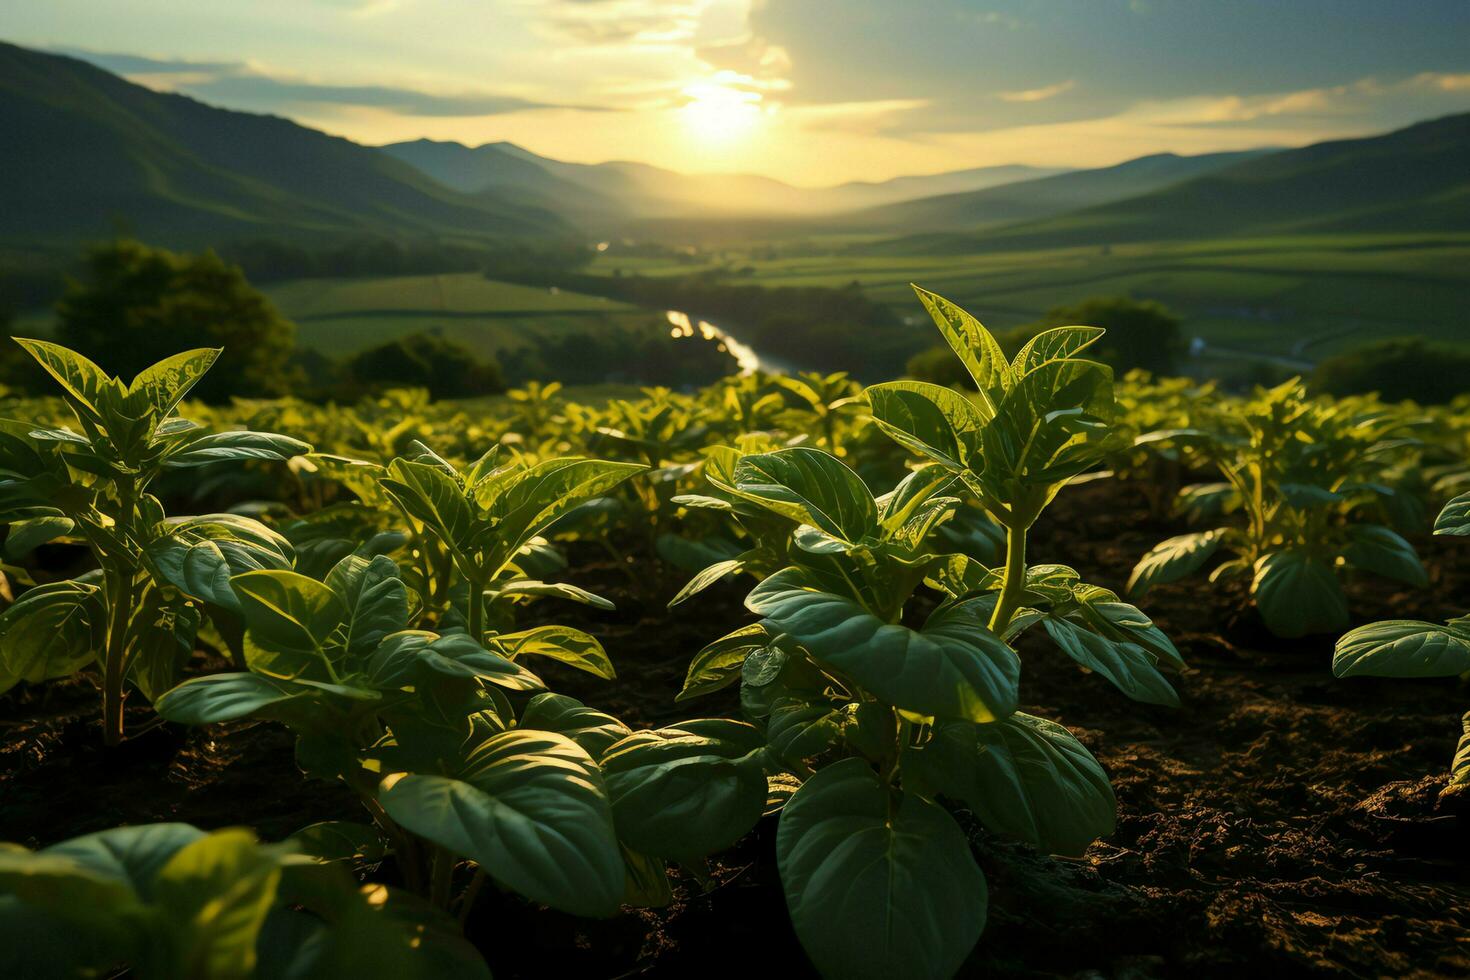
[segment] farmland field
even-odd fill
[[[907,313],[911,307],[910,282],[923,282],[965,305],[993,327],[1006,328],[1033,320],[1048,308],[1098,295],[1123,293],[1162,301],[1185,316],[1184,332],[1225,348],[1241,347],[1260,354],[1318,357],[1385,335],[1419,334],[1445,341],[1470,343],[1463,319],[1470,302],[1470,235],[1430,236],[1315,236],[1116,246],[1108,250],[1081,248],[954,255],[869,255],[859,252],[769,260],[753,259],[736,249],[719,255],[723,266],[734,268],[749,266],[754,272],[727,280],[771,286],[841,286],[856,280],[873,297]],[[598,256],[593,272],[675,276],[719,267],[715,264],[692,266],[661,260]]]
[[[644,330],[656,322],[662,330],[662,318],[608,299],[490,280],[477,273],[370,278],[296,280],[269,287],[265,293],[298,327],[299,342],[333,356],[348,355],[409,333],[435,328],[483,356],[498,357],[508,351],[527,347],[533,335],[579,334],[591,330]]]

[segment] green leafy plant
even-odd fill
[[[1365,676],[1413,678],[1462,675],[1470,673],[1470,614],[1442,624],[1409,620],[1389,620],[1358,627],[1340,638],[1336,646],[1333,664],[1334,674],[1339,677]],[[1436,520],[1434,534],[1470,536],[1470,492],[1456,497],[1447,504]],[[1470,785],[1470,711],[1463,718],[1463,732],[1451,765],[1451,779],[1447,790]]]
[[[861,404],[858,385],[844,371],[825,375],[814,372],[802,372],[796,375],[778,377],[777,383],[794,395],[801,405],[800,414],[810,414],[812,425],[802,427],[813,429],[818,433],[819,447],[839,457],[846,453],[841,437],[845,417],[852,415]]]
[[[1407,431],[1417,420],[1372,405],[1362,411],[1355,403],[1326,403],[1310,399],[1298,380],[1265,391],[1231,417],[1237,420],[1230,430],[1207,432],[1192,430],[1165,434],[1174,442],[1191,441],[1218,469],[1226,482],[1189,487],[1182,493],[1188,509],[1220,518],[1238,510],[1245,517],[1244,526],[1224,525],[1167,539],[1140,559],[1127,585],[1130,596],[1141,595],[1154,585],[1176,581],[1201,569],[1221,550],[1234,556],[1211,572],[1211,582],[1249,574],[1251,598],[1267,627],[1281,638],[1343,630],[1348,624],[1348,607],[1338,576],[1341,568],[1354,568],[1421,587],[1426,575],[1412,546],[1396,530],[1374,518],[1403,513],[1407,495],[1395,488],[1389,470],[1418,444]]]
[[[357,793],[392,847],[407,883],[442,908],[449,907],[455,857],[468,857],[504,886],[560,908],[585,914],[608,914],[622,895],[623,874],[605,791],[594,761],[570,738],[525,724],[540,708],[534,699],[517,712],[506,693],[539,694],[546,686],[517,660],[550,654],[612,672],[600,645],[588,635],[551,626],[516,634],[488,634],[478,643],[462,630],[441,632],[410,628],[416,602],[391,559],[350,556],[319,582],[291,571],[259,571],[237,576],[231,584],[243,601],[249,672],[218,674],[186,681],[160,698],[156,707],[165,718],[192,725],[255,717],[283,722],[297,734],[297,763],[312,777],[343,781]]]
[[[765,734],[767,765],[800,783],[781,809],[776,851],[793,925],[817,967],[827,976],[950,976],[959,966],[983,930],[988,902],[984,877],[969,856],[968,841],[941,800],[966,805],[991,829],[1056,853],[1077,854],[1114,827],[1114,797],[1105,772],[1064,727],[1017,711],[1020,659],[1011,644],[1038,623],[1063,651],[1137,700],[1173,705],[1178,699],[1156,664],[1180,662],[1173,645],[1141,612],[1061,565],[1026,565],[1025,533],[1063,484],[1096,460],[1111,405],[1109,370],[1072,356],[1100,331],[1072,327],[1038,338],[1009,363],[980,324],[932,293],[919,295],[980,387],[977,401],[940,386],[901,382],[867,389],[874,419],[899,443],[929,461],[879,498],[843,462],[817,449],[795,448],[739,458],[726,491],[794,525],[784,567],[762,580],[746,603],[762,619],[711,644],[693,659],[681,699],[739,682],[743,709]],[[969,495],[977,496],[1007,531],[1007,561],[995,570],[964,554],[945,554],[939,530]],[[910,625],[904,614],[926,581],[941,597],[921,625]]]
[[[58,345],[32,340],[17,341],[57,382],[80,430],[8,420],[0,422],[0,516],[9,526],[4,548],[11,560],[50,540],[80,540],[91,552],[98,570],[71,580],[43,585],[22,595],[0,618],[0,691],[22,680],[35,682],[66,675],[94,661],[101,670],[104,739],[114,745],[123,739],[125,693],[129,684],[151,700],[174,684],[180,663],[192,652],[203,608],[229,633],[239,603],[228,585],[231,574],[252,569],[289,567],[294,557],[286,540],[252,519],[226,514],[170,519],[149,488],[165,471],[239,460],[286,460],[311,448],[290,437],[251,431],[210,432],[176,414],[177,405],[217,359],[219,350],[199,349],[167,358],[141,372],[129,385],[109,376],[91,361]]]
[[[80,837],[33,852],[14,844],[0,844],[0,972],[12,977],[109,976],[122,967],[157,980],[235,980],[315,976],[383,978],[488,978],[489,973],[477,952],[458,936],[453,922],[410,896],[378,884],[359,887],[340,862],[314,860],[298,843],[260,844],[248,830],[232,829],[206,833],[186,824],[167,823],[118,828]]]

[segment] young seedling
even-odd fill
[[[126,384],[75,352],[43,341],[17,340],[56,381],[81,431],[8,420],[0,422],[0,519],[9,525],[4,551],[12,559],[50,540],[79,540],[92,552],[97,572],[30,590],[0,617],[0,691],[21,680],[36,682],[67,675],[94,661],[101,670],[104,739],[111,746],[124,736],[124,698],[129,684],[151,699],[173,685],[180,664],[192,653],[202,608],[226,624],[239,605],[227,582],[232,574],[253,569],[290,567],[293,555],[285,539],[251,519],[225,514],[170,520],[149,488],[164,471],[239,460],[285,460],[310,450],[307,444],[285,436],[249,431],[211,433],[176,414],[177,405],[220,355],[217,349],[197,349],[160,361]]]
[[[1470,614],[1441,624],[1407,620],[1390,620],[1361,626],[1344,635],[1337,643],[1333,663],[1334,674],[1339,677],[1368,676],[1412,678],[1462,675],[1470,673]],[[1434,527],[1434,534],[1470,537],[1470,492],[1453,498],[1439,514]],[[1447,790],[1470,786],[1470,712],[1466,712],[1462,725],[1463,730],[1451,766],[1451,778]]]
[[[1413,548],[1397,531],[1372,519],[1402,496],[1383,475],[1418,444],[1404,433],[1415,421],[1380,409],[1362,413],[1349,403],[1328,404],[1310,399],[1299,381],[1294,380],[1264,392],[1238,414],[1238,429],[1175,435],[1174,440],[1194,439],[1198,451],[1214,462],[1226,482],[1186,490],[1191,508],[1221,515],[1240,509],[1245,517],[1244,526],[1225,525],[1164,540],[1136,565],[1128,586],[1130,596],[1140,596],[1154,585],[1176,581],[1201,569],[1219,551],[1234,555],[1212,572],[1211,582],[1250,573],[1250,597],[1271,633],[1285,638],[1343,630],[1348,623],[1347,601],[1338,578],[1341,568],[1362,570],[1416,586],[1425,585],[1425,573]]]

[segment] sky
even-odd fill
[[[335,134],[372,144],[425,137],[474,145],[507,139],[543,155],[582,162],[629,158],[688,172],[752,172],[808,186],[1012,163],[1059,167],[1099,166],[1154,152],[1200,153],[1370,134],[1470,108],[1470,0],[249,0],[5,0],[4,39],[86,58],[149,87],[184,93],[223,107],[282,115]]]

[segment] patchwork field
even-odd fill
[[[1137,245],[951,255],[876,255],[853,253],[763,260],[732,250],[701,266],[664,259],[599,256],[592,269],[610,274],[679,275],[721,267],[752,270],[732,280],[771,286],[840,286],[857,280],[875,298],[911,313],[910,282],[918,282],[966,306],[994,327],[1005,328],[1032,320],[1048,308],[1098,295],[1123,293],[1160,300],[1186,316],[1186,331],[1215,347],[1269,356],[1311,360],[1381,335],[1421,334],[1445,341],[1470,342],[1463,316],[1470,303],[1470,235],[1426,236],[1319,236]]]
[[[281,311],[298,325],[300,343],[337,357],[375,346],[400,335],[434,328],[485,356],[498,356],[509,350],[528,347],[532,336],[583,333],[590,329],[649,330],[656,321],[647,312],[603,298],[487,280],[475,273],[355,279],[304,279],[280,284],[264,290]]]

